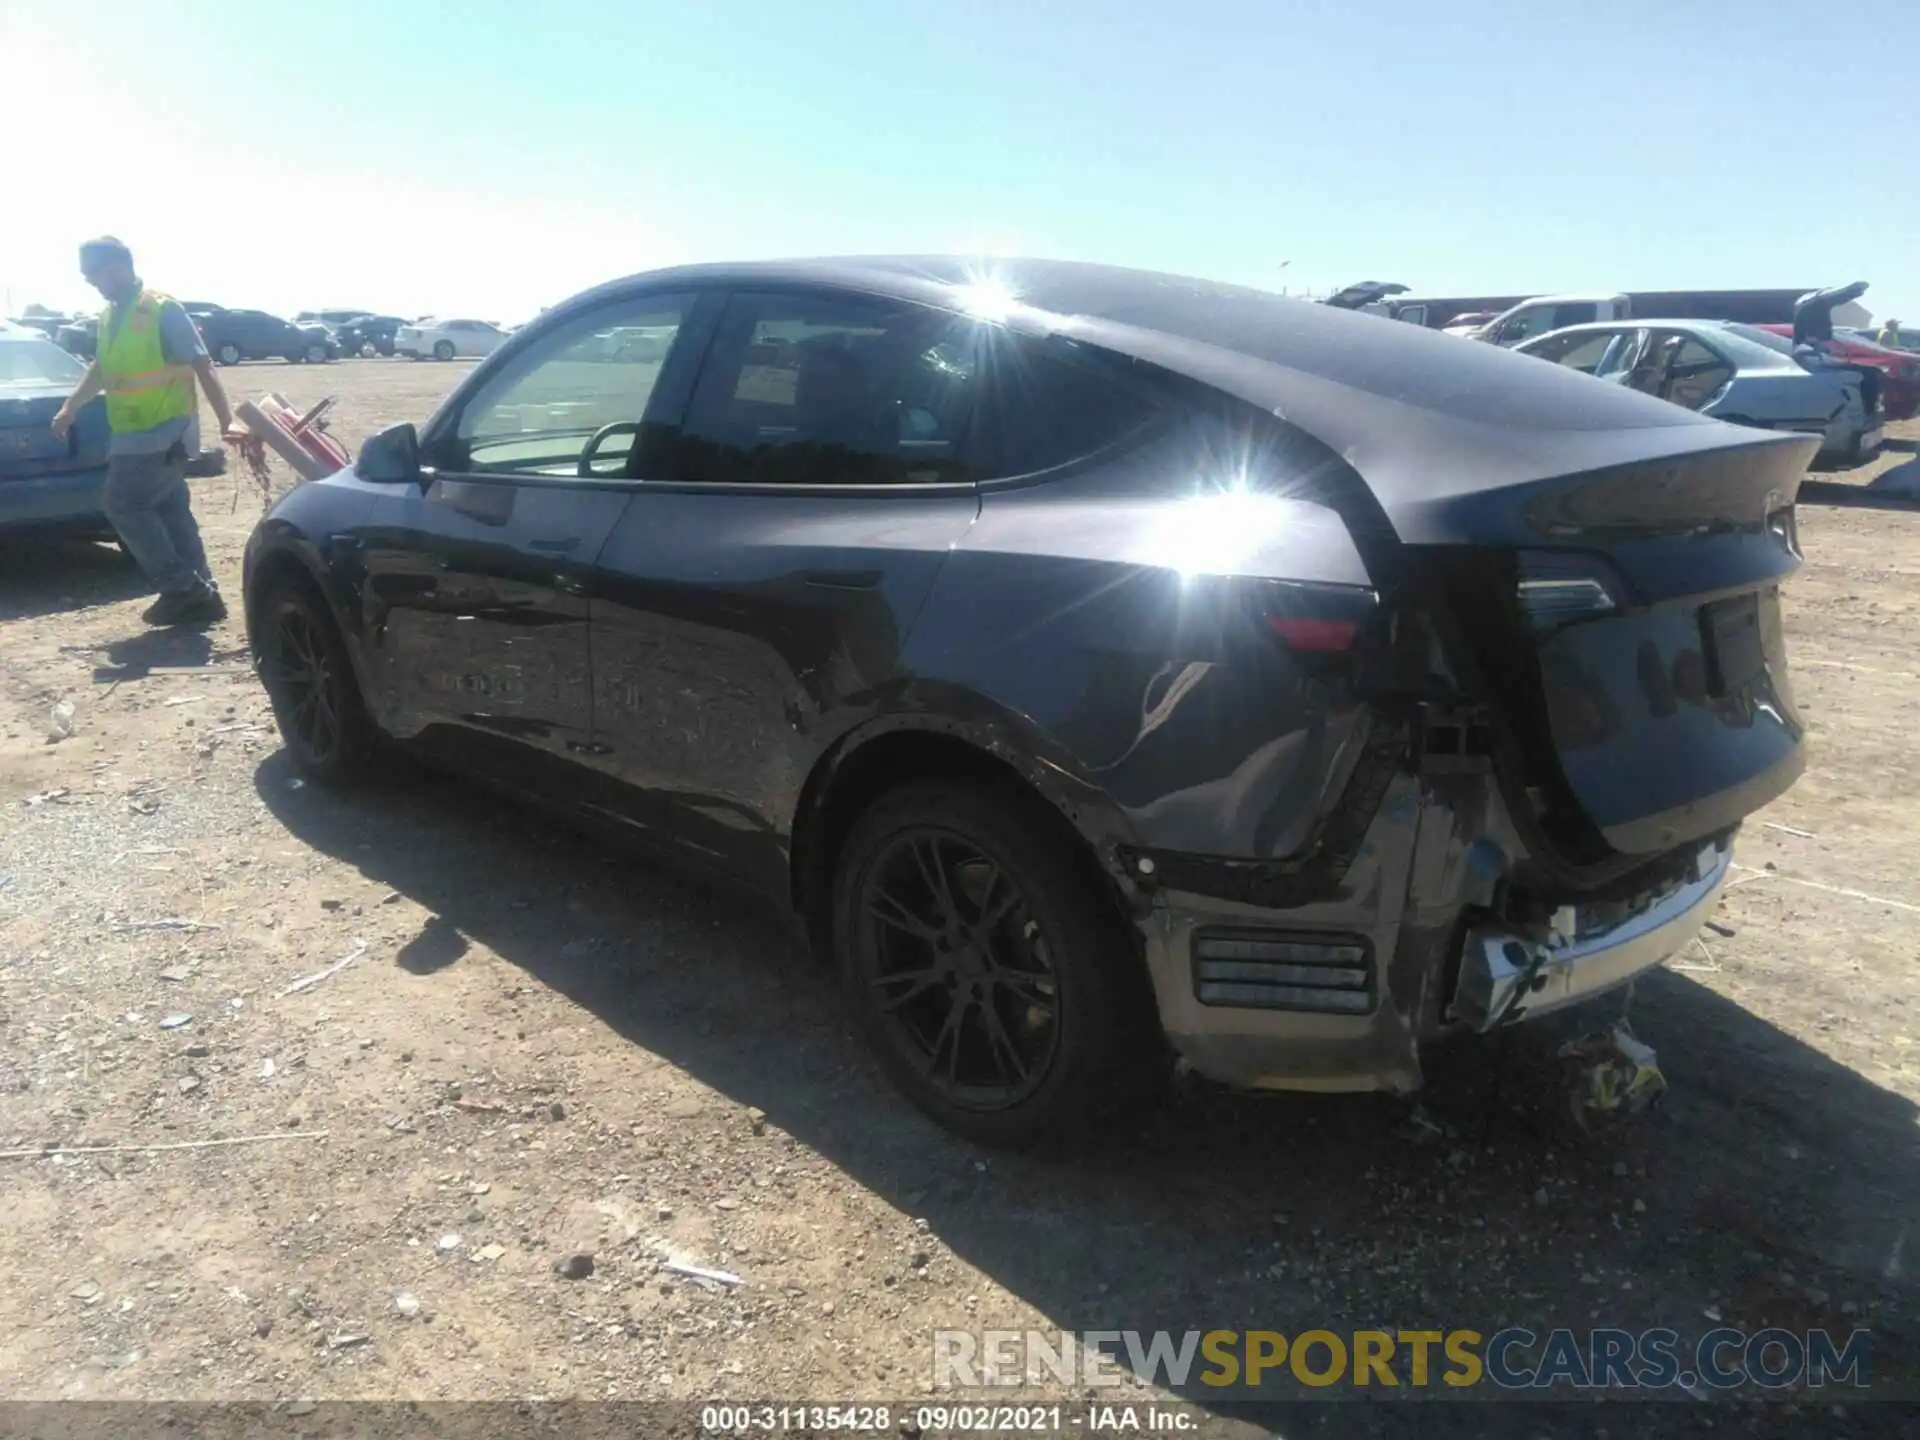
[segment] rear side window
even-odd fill
[[[1713,397],[1732,376],[1734,367],[1697,338],[1688,337],[1680,344],[1671,361],[1665,398],[1691,409],[1696,409]]]
[[[1073,462],[1129,438],[1161,413],[1161,408],[1110,373],[1104,360],[1069,343],[1036,341],[995,329],[983,329],[978,344],[981,378],[970,449],[984,477],[995,478],[1031,474]]]
[[[730,300],[710,357],[703,366],[683,428],[678,478],[698,482],[809,485],[927,484],[976,478],[960,450],[975,396],[977,322],[919,306],[864,297],[815,294],[738,294]]]
[[[1557,329],[1572,325],[1591,323],[1597,319],[1597,305],[1591,302],[1560,304],[1554,309],[1553,328]]]

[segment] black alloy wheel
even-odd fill
[[[303,587],[289,585],[266,597],[261,606],[263,636],[261,672],[289,758],[298,772],[330,784],[351,778],[365,760],[371,738],[355,679],[335,625],[316,597]]]
[[[1115,910],[1068,860],[1055,821],[1034,813],[1039,802],[1010,791],[930,782],[901,788],[881,798],[855,826],[842,851],[838,873],[835,935],[848,1007],[891,1077],[924,1110],[956,1132],[991,1143],[1020,1144],[1071,1133],[1129,1091],[1120,1072],[1129,1061],[1143,1074],[1152,1071],[1158,1047],[1141,1043],[1152,1007],[1138,1003],[1145,979]]]
[[[868,868],[862,899],[864,919],[877,932],[866,938],[871,964],[863,979],[897,1046],[950,1103],[968,1108],[995,1109],[1018,1104],[1042,1082],[1059,1046],[1059,984],[1043,938],[1020,889],[998,864],[965,837],[927,825],[897,832]]]

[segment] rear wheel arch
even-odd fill
[[[1072,856],[1082,878],[1124,918],[1133,898],[1111,861],[1113,849],[1127,837],[1117,815],[1090,793],[1076,794],[1070,778],[1043,763],[1023,758],[1028,754],[991,729],[921,716],[876,719],[835,744],[815,765],[803,787],[793,822],[790,855],[791,899],[818,956],[831,954],[833,872],[842,846],[861,815],[886,792],[916,781],[946,779],[970,781],[998,790],[1011,804],[1026,806]]]

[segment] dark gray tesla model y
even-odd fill
[[[289,493],[257,527],[245,565],[249,634],[293,763],[316,780],[345,779],[379,743],[430,750],[525,793],[671,846],[768,890],[798,913],[884,1065],[914,1101],[959,1132],[1011,1142],[1062,1130],[1179,1054],[1206,1076],[1254,1087],[1412,1089],[1423,1043],[1452,1031],[1488,1031],[1617,986],[1686,943],[1717,901],[1740,820],[1793,783],[1804,732],[1787,687],[1777,587],[1799,565],[1793,501],[1815,440],[1737,429],[1578,374],[1385,319],[1189,279],[1079,264],[913,258],[705,266],[641,275],[580,295],[514,336],[426,422],[375,436],[352,469]]]

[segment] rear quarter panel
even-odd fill
[[[1096,473],[986,494],[978,522],[948,557],[908,644],[903,664],[931,710],[971,706],[986,716],[1017,717],[1018,743],[1109,801],[1133,842],[1154,848],[1245,858],[1284,857],[1300,847],[1316,814],[1344,782],[1366,734],[1365,714],[1341,681],[1308,673],[1245,615],[1248,588],[1270,578],[1364,588],[1368,574],[1339,517],[1320,505],[1279,495],[1220,494],[1208,479],[1167,481],[1177,447],[1163,445]]]

